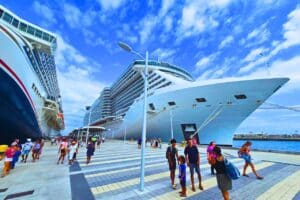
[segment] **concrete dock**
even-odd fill
[[[85,164],[85,148],[81,148],[78,157],[78,161],[73,166],[69,167],[66,161],[64,165],[57,165],[57,146],[51,146],[47,144],[41,158],[38,162],[32,163],[30,158],[28,163],[18,163],[15,169],[6,177],[0,179],[0,199],[38,199],[61,200],[71,199],[78,200],[101,199],[180,199],[178,192],[180,188],[179,183],[176,190],[173,190],[170,185],[169,172],[165,154],[166,144],[160,149],[146,148],[145,188],[144,192],[139,192],[140,158],[140,151],[135,142],[111,141],[113,140],[102,143],[100,149],[96,149],[95,153],[90,164]],[[300,155],[263,152],[252,152],[253,161],[257,170],[264,178],[264,180],[257,180],[251,172],[249,167],[248,171],[249,177],[243,177],[233,181],[233,188],[230,192],[231,199],[236,200],[266,199],[279,200],[285,199],[290,200],[300,199]],[[201,163],[200,167],[203,181],[204,191],[196,190],[196,192],[192,192],[190,187],[189,170],[187,170],[187,180],[188,196],[184,199],[202,199],[215,200],[222,199],[220,191],[217,187],[216,178],[210,175],[210,167],[206,159],[206,150],[203,146],[199,147],[201,159]],[[223,154],[241,170],[245,161],[237,157],[237,151],[233,149],[223,149]],[[8,195],[22,194],[22,192],[28,192],[23,196],[15,197]],[[183,148],[178,146],[180,155],[183,155]],[[176,182],[178,183],[178,172],[176,172]],[[0,161],[1,168],[4,161]]]

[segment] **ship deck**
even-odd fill
[[[67,162],[63,165],[56,165],[57,155],[57,146],[46,145],[41,158],[38,162],[32,164],[31,160],[27,163],[17,163],[16,168],[7,176],[1,179],[0,186],[0,199],[6,198],[10,195],[15,195],[19,193],[21,196],[13,199],[53,199],[57,200],[62,199],[138,199],[180,199],[178,194],[179,188],[179,183],[175,191],[170,186],[169,174],[167,162],[165,156],[165,143],[161,149],[146,148],[145,191],[141,193],[138,189],[139,187],[140,151],[137,147],[136,142],[111,141],[103,143],[100,149],[96,149],[95,153],[90,164],[85,165],[85,148],[81,148],[78,157],[78,161],[72,167],[68,167]],[[243,177],[233,181],[233,190],[230,191],[231,199],[300,199],[300,155],[254,151],[252,154],[256,168],[261,175],[264,176],[264,180],[257,180],[248,168],[249,178]],[[221,193],[217,187],[216,178],[210,175],[210,168],[206,159],[206,150],[204,146],[200,146],[201,164],[200,166],[203,180],[204,191],[197,190],[193,193],[190,188],[189,170],[187,170],[187,181],[188,195],[186,199],[221,199]],[[223,154],[241,170],[244,163],[242,159],[236,157],[236,149],[224,148]],[[179,147],[179,154],[183,154],[183,147]],[[22,195],[21,192],[28,192],[27,195]],[[0,164],[2,168],[3,159]]]

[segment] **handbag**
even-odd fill
[[[224,160],[226,171],[226,172],[231,179],[234,180],[238,179],[240,176],[240,172],[238,168],[225,158]]]

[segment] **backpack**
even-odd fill
[[[232,180],[236,180],[237,179],[240,177],[240,173],[239,169],[235,166],[229,161],[225,158],[224,160],[226,171],[228,175]]]

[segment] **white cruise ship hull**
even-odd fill
[[[174,138],[180,141],[185,140],[188,134],[198,133],[198,137],[200,144],[207,144],[211,141],[215,141],[218,144],[227,145],[231,145],[234,132],[244,120],[264,102],[269,97],[288,81],[288,78],[268,78],[266,79],[245,80],[214,83],[204,85],[199,82],[193,83],[192,86],[178,88],[178,86],[171,86],[158,90],[148,98],[148,104],[152,103],[156,109],[148,111],[147,120],[147,139],[160,138],[164,141],[170,140],[171,136],[171,120],[173,130]],[[140,99],[130,106],[123,120],[116,121],[103,124],[103,126],[111,130],[106,132],[106,136],[117,138],[136,139],[141,137],[142,130],[143,110],[143,99]],[[234,95],[246,94],[246,99],[236,99]],[[195,98],[205,98],[206,102],[197,102]],[[167,102],[175,102],[176,105],[170,106]]]
[[[57,132],[47,125],[48,122],[43,113],[45,99],[44,95],[46,94],[37,75],[30,64],[30,62],[24,50],[24,43],[18,35],[9,29],[0,24],[0,70],[0,80],[1,84],[0,89],[0,123],[1,131],[0,138],[2,143],[9,143],[16,138],[23,140],[28,137],[35,138],[57,134]]]

